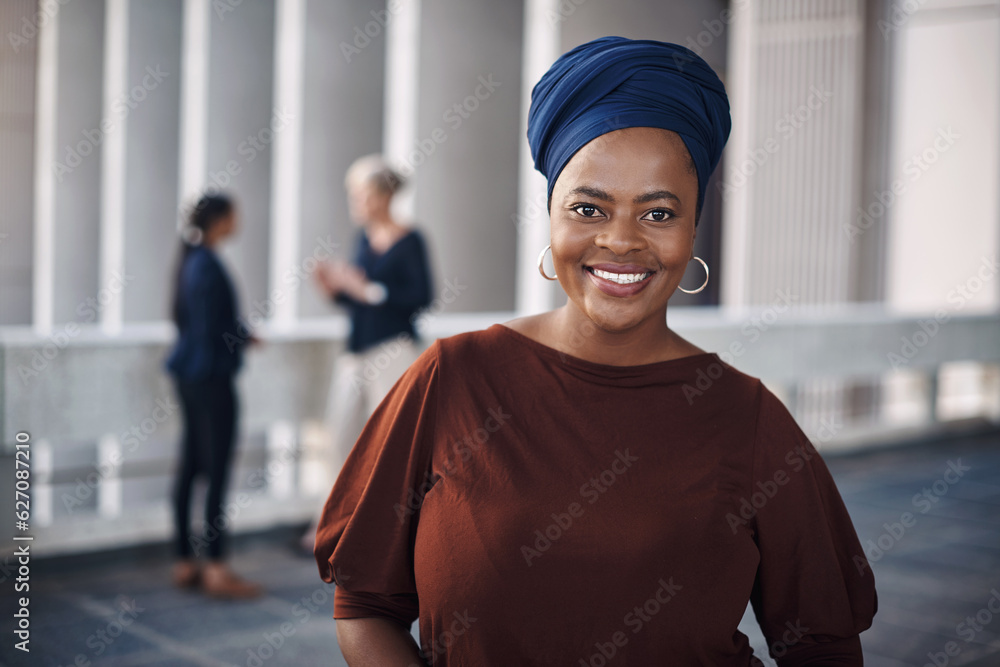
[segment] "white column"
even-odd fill
[[[32,502],[32,525],[40,527],[52,525],[54,516],[53,505],[54,494],[51,479],[54,466],[53,448],[50,442],[44,438],[34,443],[32,447]]]
[[[521,134],[519,169],[519,193],[516,223],[518,232],[517,249],[517,274],[515,308],[521,316],[550,310],[554,304],[553,291],[550,284],[537,272],[537,255],[549,242],[549,232],[547,208],[547,186],[545,177],[535,170],[525,133],[532,89],[560,54],[560,23],[552,17],[560,16],[558,0],[525,0],[522,67]]]
[[[35,129],[34,208],[34,237],[32,319],[33,325],[38,333],[45,334],[52,330],[54,315],[54,233],[56,176],[53,168],[56,152],[58,90],[57,83],[59,12],[55,12],[38,26],[37,77]]]
[[[206,183],[207,159],[209,34],[210,28],[210,0],[184,0],[184,24],[181,60],[182,65],[179,175],[180,211],[192,203]]]
[[[742,160],[750,153],[751,131],[754,121],[753,88],[755,25],[752,3],[732,3],[733,16],[729,28],[730,40],[727,53],[727,79],[725,83],[732,113],[732,129],[725,151],[723,166],[730,170],[734,160]],[[723,218],[722,262],[726,268],[720,290],[720,305],[727,306],[744,305],[747,301],[746,284],[749,220],[749,187],[740,187],[723,198]]]
[[[116,434],[106,434],[99,439],[98,446],[98,468],[100,479],[97,490],[97,511],[99,516],[106,519],[116,518],[122,516],[123,504],[123,484],[120,472],[120,463],[123,457],[121,445]]]
[[[275,34],[274,108],[290,120],[289,124],[274,135],[272,161],[271,193],[270,284],[269,296],[286,290],[281,278],[293,270],[298,260],[301,222],[301,186],[304,88],[303,83],[306,13],[305,0],[277,0]],[[298,315],[298,293],[294,292],[274,301],[273,323],[278,327],[292,326]]]
[[[419,84],[419,60],[421,0],[407,0],[401,3],[386,27],[386,69],[384,83],[383,140],[383,155],[391,162],[398,165],[407,163],[407,153],[412,150],[417,139]],[[394,205],[399,215],[405,218],[412,217],[414,209],[414,188],[407,188],[397,197]]]
[[[126,118],[121,118],[116,127],[113,119],[115,115],[114,104],[127,96],[128,36],[128,18],[129,0],[107,0],[105,14],[102,120],[100,130],[104,134],[101,156],[101,176],[99,286],[103,288],[114,283],[116,276],[124,275],[124,235]],[[101,327],[107,333],[113,334],[121,331],[124,299],[119,296],[108,303],[101,311]]]
[[[924,9],[897,19],[902,24],[893,34],[899,56],[893,62],[893,106],[889,158],[889,178],[895,192],[881,194],[884,205],[870,192],[865,207],[885,209],[874,225],[887,225],[886,272],[886,301],[900,311],[931,313],[936,307],[992,310],[1000,306],[1000,282],[991,267],[1000,246],[1000,151],[1000,16],[996,3],[957,2],[933,11]],[[955,294],[956,285],[974,285],[976,290]],[[942,220],[949,220],[946,233],[941,233]],[[981,283],[977,272],[991,277]],[[933,271],[927,268],[933,256]]]
[[[947,313],[1000,307],[1000,286],[994,266],[1000,244],[1000,151],[1000,17],[997,3],[968,2],[959,2],[897,15],[895,27],[888,33],[895,41],[896,58],[892,62],[892,132],[889,140],[887,189],[881,193],[866,192],[862,206],[870,210],[871,226],[885,226],[885,302],[895,311],[930,313],[942,307]],[[886,381],[886,414],[904,411],[907,394],[919,393],[926,383],[917,373],[891,375]],[[939,369],[945,398],[953,387],[966,385],[970,396],[980,395],[984,369],[951,364]],[[950,411],[957,407],[954,395],[948,398],[942,419],[954,418]],[[942,233],[942,220],[948,220],[947,233]]]
[[[294,424],[288,421],[282,420],[270,424],[267,430],[267,438],[266,443],[268,459],[267,467],[268,495],[271,499],[288,499],[295,495],[296,483],[295,485],[297,448],[296,430]]]

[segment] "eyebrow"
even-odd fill
[[[611,203],[615,203],[614,197],[609,193],[596,187],[588,186],[579,186],[570,191],[569,195],[582,195],[591,197]],[[656,190],[638,196],[633,199],[633,204],[641,204],[659,200],[668,199],[680,203],[680,198],[675,194],[667,190]]]

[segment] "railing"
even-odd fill
[[[171,528],[168,506],[170,475],[175,464],[180,417],[169,381],[160,368],[173,333],[170,325],[128,325],[120,335],[109,336],[96,329],[65,327],[46,337],[21,328],[0,328],[0,432],[5,442],[2,473],[12,479],[11,462],[16,433],[28,432],[32,455],[32,524],[38,552],[51,554],[99,549],[168,538]],[[860,447],[958,425],[995,428],[1000,421],[1000,314],[897,315],[869,305],[818,309],[788,308],[779,302],[771,306],[745,310],[675,309],[668,314],[671,327],[705,350],[715,351],[738,369],[761,378],[779,394],[824,452]],[[308,520],[317,510],[336,472],[329,470],[322,423],[330,372],[347,328],[343,319],[333,318],[298,324],[294,329],[264,331],[264,348],[250,352],[239,381],[241,401],[240,444],[226,512],[237,531]],[[513,318],[511,312],[433,317],[424,333],[425,340],[489,326]],[[957,411],[947,395],[953,374],[965,372],[966,391]],[[797,398],[830,395],[837,400],[807,402]],[[907,393],[917,391],[908,409],[900,409]],[[856,416],[859,386],[863,413]]]

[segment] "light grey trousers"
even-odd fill
[[[329,390],[326,414],[326,421],[332,436],[331,455],[329,459],[331,478],[335,479],[370,416],[402,374],[418,357],[422,349],[406,334],[380,343],[359,353],[346,353],[337,359]]]

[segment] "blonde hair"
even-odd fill
[[[405,180],[401,174],[389,165],[385,159],[379,154],[370,154],[357,159],[353,162],[346,173],[345,184],[348,188],[365,183],[373,185],[381,192],[391,197],[405,185]]]

